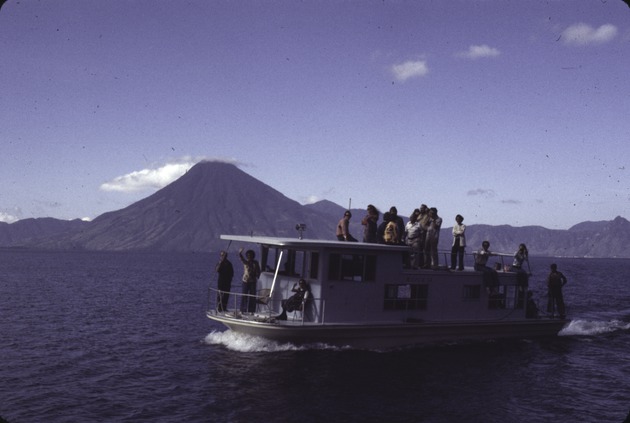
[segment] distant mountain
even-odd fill
[[[318,236],[317,230],[330,233],[334,230],[334,224],[318,213],[297,203],[230,164],[215,162],[201,162],[194,166],[182,177],[152,195],[121,210],[103,214],[78,231],[58,236],[49,237],[35,244],[40,247],[59,249],[190,251],[207,251],[219,249],[225,243],[219,240],[219,235],[223,233],[292,236],[297,234],[295,227],[298,222],[307,225],[307,234]]]
[[[570,228],[569,227],[569,231],[576,232],[596,232],[600,231],[605,230],[610,223],[610,221],[599,221],[595,222],[591,221],[587,221],[575,225]]]
[[[79,219],[69,221],[50,218],[28,218],[9,224],[4,222],[0,222],[0,246],[9,246],[24,243],[25,240],[43,238],[78,231],[85,227],[88,223]]]
[[[230,164],[218,162],[201,162],[194,166],[182,177],[150,196],[123,209],[106,213],[89,222],[60,220],[48,218],[22,220],[12,224],[0,223],[0,247],[95,250],[197,251],[217,251],[227,245],[219,239],[219,234],[262,235],[297,237],[296,223],[306,224],[305,238],[334,239],[336,225],[346,208],[326,200],[303,206]],[[467,229],[467,251],[473,251],[486,239],[491,242],[491,250],[509,253],[516,251],[519,243],[527,244],[531,255],[595,257],[630,257],[630,252],[624,247],[630,236],[630,221],[618,216],[613,221],[583,222],[567,230],[551,230],[538,226],[516,227],[509,226],[469,225]],[[351,232],[358,240],[362,238],[361,220],[366,211],[362,209],[352,209]],[[452,238],[450,227],[442,227],[439,249],[449,251]]]
[[[478,225],[469,225],[466,230],[468,251],[477,250],[483,240],[489,240],[491,244],[491,250],[512,253],[516,251],[520,243],[524,243],[528,246],[529,254],[543,256],[630,258],[630,252],[625,246],[630,235],[630,222],[623,217],[618,216],[613,221],[597,222],[586,222],[574,226],[568,230],[552,230],[537,226],[515,227],[507,225],[498,226]],[[442,229],[440,248],[449,248],[442,237],[446,235]]]

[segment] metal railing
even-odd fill
[[[492,253],[488,260],[488,267],[491,267],[500,272],[509,272],[512,268],[512,261],[514,256],[513,254],[499,253]],[[450,250],[442,250],[438,252],[438,257],[442,257],[443,261],[439,263],[440,267],[450,267],[452,254]],[[471,253],[465,252],[464,255],[464,263],[468,265],[468,267],[473,267],[475,266],[477,251]],[[501,261],[494,261],[494,266],[490,265],[493,257]],[[500,263],[500,267],[496,265]],[[507,263],[505,262],[507,257]]]
[[[228,304],[224,306],[222,311],[229,313],[233,313],[235,317],[246,315],[252,315],[264,316],[268,318],[274,317],[281,309],[278,304],[278,300],[268,295],[261,295],[259,289],[256,295],[242,293],[231,291],[229,293]],[[305,305],[307,308],[301,312],[301,320],[304,324],[305,315],[309,312],[313,313],[313,322],[324,323],[324,301],[320,298],[310,298]],[[208,306],[207,311],[212,312],[219,312],[218,305],[218,296],[219,292],[225,292],[209,286],[208,295]],[[252,299],[256,305],[254,312],[249,312],[246,308],[247,302],[243,303],[245,298]]]

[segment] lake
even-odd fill
[[[623,422],[630,410],[630,259],[557,259],[532,257],[531,289],[542,294],[549,264],[554,261],[569,280],[564,290],[570,324],[557,338],[457,344],[383,351],[368,351],[326,347],[299,347],[233,334],[205,317],[209,285],[216,282],[213,270],[217,254],[188,254],[92,252],[49,252],[0,250],[0,417],[10,423],[35,422],[315,422],[327,421],[368,422]],[[231,253],[232,263],[240,270],[235,251]]]

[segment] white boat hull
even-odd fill
[[[257,336],[283,343],[306,344],[322,343],[334,346],[373,349],[383,349],[421,345],[432,345],[447,342],[492,340],[499,339],[525,339],[556,336],[561,329],[567,324],[568,320],[543,318],[524,321],[443,322],[380,323],[366,324],[315,324],[292,320],[269,322],[230,317],[228,313],[219,313],[207,312],[210,319],[221,323],[234,332]]]

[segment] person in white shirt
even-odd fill
[[[453,235],[453,241],[451,253],[451,270],[455,270],[456,266],[460,272],[464,270],[464,256],[465,248],[466,244],[465,233],[466,226],[462,223],[464,219],[459,213],[455,218],[456,223],[453,227],[452,231]],[[459,266],[457,267],[458,260],[459,258]]]

